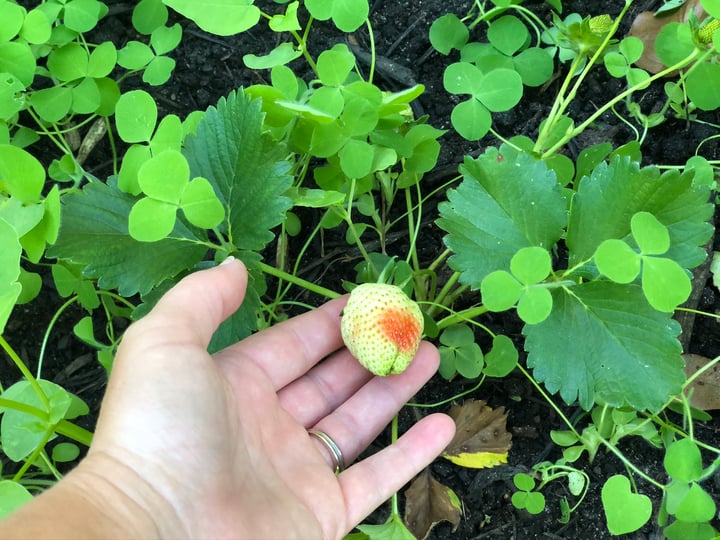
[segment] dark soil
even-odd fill
[[[548,503],[545,511],[535,517],[514,508],[510,502],[513,474],[544,460],[556,461],[562,455],[549,439],[550,430],[564,428],[561,420],[521,374],[514,373],[504,379],[486,382],[472,397],[506,409],[513,442],[507,465],[481,470],[463,469],[439,459],[431,468],[435,477],[452,488],[462,500],[465,513],[454,534],[448,524],[437,525],[429,538],[479,539],[484,538],[609,539],[600,499],[600,489],[609,475],[626,472],[620,461],[611,454],[600,452],[592,463],[583,458],[577,465],[591,477],[591,488],[585,500],[566,524],[560,523],[560,499],[575,500],[563,482],[550,483],[544,490]],[[431,50],[427,30],[434,19],[449,11],[464,15],[472,4],[471,0],[404,0],[374,1],[371,16],[378,54],[386,58],[396,69],[378,72],[381,87],[396,90],[417,82],[427,87],[415,113],[428,114],[430,124],[449,131],[441,138],[442,148],[437,169],[427,175],[425,182],[440,182],[455,175],[464,155],[478,155],[485,147],[498,144],[491,136],[478,142],[467,142],[452,132],[449,119],[455,100],[444,91],[442,81],[443,68],[457,57],[446,58]],[[192,110],[205,109],[237,87],[266,81],[267,73],[248,70],[242,62],[243,53],[268,51],[276,45],[276,37],[260,26],[244,35],[228,38],[210,37],[185,20],[183,42],[173,55],[177,61],[176,72],[168,85],[150,89],[162,109],[161,114],[174,113],[183,117]],[[87,400],[96,414],[104,386],[104,370],[97,365],[94,354],[73,338],[71,327],[83,314],[73,307],[62,316],[48,343],[46,374]],[[710,127],[671,118],[650,132],[643,146],[644,163],[683,164],[693,154],[698,143],[713,132]],[[358,260],[342,239],[325,238],[324,251],[309,252],[301,265],[301,277],[332,287],[352,274],[352,267]],[[557,80],[542,88],[531,90],[517,108],[495,117],[494,129],[505,136],[524,134],[533,136],[551,104],[559,84]],[[54,304],[19,306],[5,335],[25,358],[37,358],[39,339],[61,301]],[[587,118],[605,98],[621,90],[621,83],[599,69],[590,76],[569,114],[578,119]],[[620,145],[635,138],[633,132],[610,113],[566,150],[573,157],[581,149],[600,140]],[[713,358],[720,354],[720,327],[712,318],[699,317],[694,327],[684,330],[693,333],[687,351]],[[625,440],[620,449],[652,477],[664,482],[663,453],[641,440]],[[136,37],[129,21],[129,6],[115,4],[109,18],[103,22],[103,30],[118,45]],[[455,395],[472,385],[461,380],[448,383],[437,376],[417,397],[417,402],[432,402]],[[430,203],[421,241],[421,256],[430,261],[442,250],[442,233],[433,226],[435,200]],[[564,0],[564,14],[575,12],[583,14],[619,13],[624,1]],[[345,38],[329,25],[318,23],[311,49],[315,52]],[[701,280],[699,309],[714,313],[720,309],[720,295],[708,279],[705,286]],[[511,316],[494,316],[487,324],[521,343],[519,322]],[[720,419],[696,426],[697,438],[720,447]],[[100,146],[87,164],[99,178],[111,174]],[[658,109],[664,96],[661,85],[648,91],[641,104],[646,112]],[[654,519],[639,532],[625,537],[636,539],[663,538]],[[548,5],[539,1],[527,1],[523,4],[549,22]],[[640,480],[638,489],[652,498],[655,512],[659,509],[659,493]],[[626,21],[639,11],[659,7],[661,1],[640,1]],[[720,475],[703,485],[720,501]],[[704,157],[720,159],[718,145],[703,145]],[[0,375],[4,382],[16,378],[16,373],[5,364]],[[404,237],[388,248],[400,254],[407,247]],[[367,46],[367,33],[362,29],[354,36],[361,47]],[[384,521],[387,509],[380,509],[370,520]],[[708,114],[704,120],[718,123],[718,114]],[[388,442],[385,434],[376,443],[382,446]],[[264,9],[274,9],[272,2],[262,2]],[[570,417],[579,412],[571,408],[564,412]],[[143,84],[133,79],[128,86]]]

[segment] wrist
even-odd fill
[[[142,539],[181,538],[186,535],[174,528],[180,521],[171,518],[171,506],[164,503],[158,493],[134,471],[109,457],[92,453],[80,465],[55,485],[0,522],[0,538],[31,539],[73,538],[78,539],[119,539],[135,538]]]

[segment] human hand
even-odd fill
[[[380,433],[394,415],[437,369],[438,355],[433,346],[424,342],[411,366],[400,375],[383,378],[371,376],[342,346],[339,315],[346,300],[340,299],[254,335],[212,356],[205,351],[214,330],[240,305],[247,282],[245,267],[236,260],[222,266],[193,274],[169,291],[146,317],[128,329],[117,355],[90,453],[73,476],[76,484],[92,491],[100,475],[105,481],[95,504],[111,503],[119,497],[128,517],[151,526],[160,538],[340,538],[436,457],[453,437],[454,425],[446,415],[436,414],[424,418],[392,445],[334,475],[328,451],[306,431],[314,427],[333,437],[348,464]]]

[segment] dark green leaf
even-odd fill
[[[494,270],[507,269],[514,254],[523,247],[540,246],[550,250],[561,236],[567,219],[565,202],[554,174],[544,163],[525,153],[520,153],[505,145],[499,150],[492,148],[476,160],[466,159],[461,169],[465,178],[457,189],[448,191],[448,202],[441,203],[438,225],[448,233],[444,241],[454,253],[451,259],[451,267],[462,272],[461,280],[477,289],[483,278]]]
[[[567,289],[553,289],[553,311],[545,321],[536,325],[526,325],[523,330],[527,338],[528,366],[534,369],[534,378],[543,382],[551,393],[559,391],[562,398],[569,404],[577,400],[584,409],[590,409],[594,403],[604,403],[613,406],[628,404],[637,409],[657,409],[663,405],[669,396],[678,393],[685,378],[680,345],[676,338],[681,330],[670,314],[658,312],[649,305],[638,285],[622,285],[606,282],[590,282]]]
[[[57,243],[48,250],[49,256],[68,260],[85,266],[84,273],[87,277],[98,278],[98,286],[110,289],[117,288],[122,295],[127,297],[137,293],[145,294],[162,281],[194,265],[202,259],[207,249],[201,242],[205,240],[192,232],[179,219],[167,239],[152,243],[137,242],[128,233],[128,218],[131,208],[137,199],[120,191],[114,182],[107,184],[93,182],[86,185],[81,192],[68,194],[64,197],[63,218]]]
[[[639,211],[651,212],[658,221],[667,227],[670,235],[671,245],[665,256],[678,262],[683,268],[690,269],[700,264],[706,255],[701,247],[712,234],[712,226],[706,222],[712,214],[712,205],[708,204],[709,192],[706,187],[692,185],[693,172],[681,174],[676,171],[669,171],[661,175],[657,169],[652,167],[640,168],[638,164],[628,158],[615,157],[609,165],[603,162],[597,165],[590,176],[583,178],[573,201],[567,236],[567,244],[570,250],[569,266],[573,266],[590,259],[598,246],[606,239],[630,239],[630,225],[632,217]]]
[[[212,185],[226,209],[226,222],[220,226],[229,236],[234,245],[239,249],[260,250],[273,238],[272,228],[283,222],[285,213],[291,206],[291,199],[284,195],[291,184],[292,178],[288,174],[289,164],[283,160],[284,148],[262,133],[262,115],[259,100],[252,100],[240,91],[232,93],[219,101],[217,107],[210,107],[198,125],[196,135],[188,137],[186,144],[186,154],[193,176],[205,177]]]

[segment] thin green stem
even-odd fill
[[[72,297],[59,307],[53,316],[44,335],[39,354],[36,376],[38,379],[42,378],[42,374],[45,352],[49,339],[50,334],[58,319],[66,309],[79,300],[79,296],[76,295]]]
[[[32,374],[26,365],[1,334],[0,337],[0,346],[5,351],[22,374],[29,383],[47,411],[49,412],[51,407],[47,396],[40,386],[37,379]]]
[[[369,38],[370,52],[371,56],[369,70],[368,78],[368,82],[373,83],[376,59],[376,49],[373,30],[369,17],[365,21],[367,29]]]
[[[412,194],[410,192],[410,188],[405,188],[405,199],[407,210],[408,230],[411,239],[408,251],[406,262],[411,263],[415,271],[419,270],[420,266],[416,248],[416,245],[419,232],[419,227],[422,217],[422,205],[418,203],[417,216],[417,222],[415,219],[413,212]],[[421,195],[419,192],[419,185],[418,187],[418,200],[421,200]]]
[[[55,426],[55,432],[59,434],[67,437],[88,447],[90,446],[93,436],[92,432],[67,420],[63,419]]]
[[[41,440],[32,453],[26,459],[22,466],[13,477],[13,481],[18,482],[25,474],[31,465],[33,465],[54,433],[54,429],[50,428],[45,431]]]
[[[700,62],[700,51],[696,48],[689,56],[670,67],[652,76],[641,83],[629,87],[601,107],[583,122],[573,129],[550,148],[542,153],[542,158],[545,159],[551,156],[564,146],[567,142],[581,133],[607,111],[630,95],[636,92],[655,80],[659,80],[673,72],[678,70],[696,60]]]
[[[283,280],[330,299],[341,297],[341,294],[337,292],[308,281],[282,270],[276,268],[263,262],[258,262],[258,267],[267,274]]]
[[[489,311],[486,307],[481,305],[466,309],[452,314],[444,318],[437,322],[438,331],[450,326],[473,319]]]
[[[391,425],[391,444],[394,444],[398,440],[399,436],[399,415],[394,415]],[[392,497],[391,502],[391,511],[393,515],[400,516],[398,500],[398,494],[399,493],[395,492]]]
[[[530,374],[523,366],[518,363],[516,366],[521,372],[542,396],[555,411],[556,413],[579,440],[581,438],[580,433],[578,433],[574,426],[564,413],[559,408],[550,397]]]
[[[28,404],[0,397],[0,408],[13,410],[37,417],[44,422],[49,422],[49,414],[48,412]]]
[[[410,402],[405,405],[417,408],[434,408],[450,403],[463,397],[474,392],[480,388],[486,378],[484,374],[483,374],[479,382],[475,385],[469,389],[441,401],[429,404],[424,404]]]

